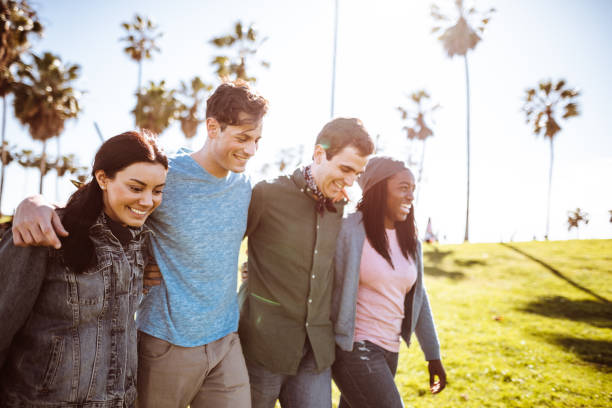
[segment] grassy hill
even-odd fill
[[[415,337],[411,349],[402,348],[396,380],[407,407],[612,407],[612,287],[612,240],[585,240],[579,241],[534,242],[501,244],[425,245],[426,282],[442,347],[443,362],[447,371],[449,385],[442,393],[434,396],[429,393],[426,365]],[[339,394],[334,390],[335,405]]]

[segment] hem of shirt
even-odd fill
[[[364,341],[368,341],[382,348],[387,351],[395,353],[399,353],[401,345],[401,337],[397,344],[397,350],[389,348],[389,345],[384,344],[380,341],[376,339],[365,337],[357,337],[357,335],[354,339],[354,342]]]
[[[181,338],[179,339],[175,338],[165,331],[156,331],[160,327],[143,326],[136,329],[147,334],[165,341],[173,345],[181,347],[197,347],[209,344],[237,331],[238,327],[237,321],[235,324],[207,337],[194,341],[185,341],[188,339]]]

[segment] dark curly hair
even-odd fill
[[[239,114],[243,112],[253,117],[254,122],[258,122],[267,113],[268,105],[268,101],[260,95],[244,80],[238,80],[231,82],[226,82],[220,85],[208,99],[206,107],[206,118],[213,118],[218,121],[222,130],[229,125],[241,125],[239,118]]]

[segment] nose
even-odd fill
[[[252,142],[247,143],[245,148],[244,150],[249,156],[253,156],[257,150],[257,143],[254,141],[250,141]]]
[[[345,185],[351,187],[355,180],[356,180],[357,176],[356,174],[347,174],[344,178],[344,183]]]
[[[149,207],[153,206],[153,195],[151,191],[146,191],[141,194],[138,204],[144,207]]]

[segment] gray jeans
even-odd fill
[[[273,408],[278,398],[282,408],[331,408],[331,371],[330,367],[317,373],[314,356],[308,342],[296,375],[279,374],[271,371],[252,361],[246,360],[246,364],[248,369],[251,388],[252,408]]]

